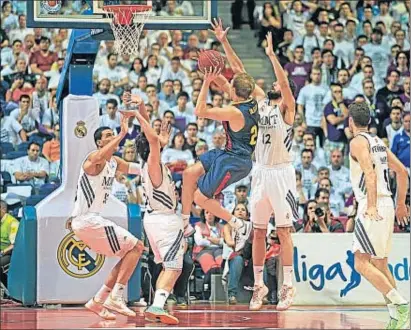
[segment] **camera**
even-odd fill
[[[315,209],[315,212],[314,212],[317,217],[323,217],[325,213],[324,212],[322,208],[320,207],[319,207]]]

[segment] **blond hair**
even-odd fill
[[[248,99],[254,90],[255,86],[255,82],[253,78],[249,74],[245,73],[238,73],[240,74],[236,74],[233,80],[233,87],[236,95],[241,98]]]

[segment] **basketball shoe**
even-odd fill
[[[175,317],[163,309],[158,307],[150,306],[145,310],[144,314],[145,316],[145,320],[152,322],[160,322],[164,324],[172,325],[176,325],[179,324],[179,320]]]
[[[277,310],[282,311],[286,310],[292,305],[294,296],[295,296],[296,292],[296,288],[291,286],[283,285],[278,294],[279,301],[276,308]]]
[[[85,305],[85,307],[89,310],[100,316],[102,318],[106,320],[114,320],[116,319],[116,315],[108,311],[107,308],[104,307],[103,304],[96,301],[95,300],[93,296]]]
[[[106,301],[105,301],[103,306],[112,311],[115,311],[121,314],[126,316],[135,317],[136,313],[132,310],[127,307],[123,297],[119,298],[113,298],[111,294],[110,294]]]
[[[246,221],[243,221],[244,225],[240,228],[235,231],[235,240],[234,238],[235,244],[234,251],[237,252],[243,249],[250,235],[252,228],[252,226],[250,222]]]
[[[262,308],[264,299],[267,295],[269,291],[269,290],[264,284],[261,286],[254,286],[253,291],[253,295],[249,305],[249,310],[256,311],[260,310]]]
[[[397,319],[398,317],[397,324],[397,328],[395,329],[410,329],[410,304],[408,303],[406,304],[396,305]]]

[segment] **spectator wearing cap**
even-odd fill
[[[391,150],[393,143],[393,142],[396,135],[401,134],[403,130],[402,119],[402,115],[403,111],[401,107],[395,106],[391,108],[391,110],[389,120],[386,121],[386,125],[383,129],[381,136],[383,138],[387,138],[389,142],[389,146]]]
[[[394,137],[392,145],[391,150],[409,171],[410,167],[410,121],[411,117],[410,112],[404,112],[403,117],[403,131],[398,134]]]
[[[378,29],[373,29],[371,37],[371,42],[363,46],[366,55],[370,57],[375,71],[376,78],[380,80],[384,80],[386,73],[386,68],[388,67],[389,63],[390,54],[390,50],[387,46],[382,44],[382,39],[383,33]]]
[[[392,70],[389,74],[387,78],[387,82],[385,86],[377,91],[376,97],[377,107],[382,111],[387,118],[390,112],[389,105],[394,97],[400,96],[403,92],[399,85],[400,73],[396,70]]]
[[[176,117],[183,117],[186,119],[186,123],[195,122],[196,122],[196,118],[194,114],[194,108],[190,107],[187,103],[189,98],[188,93],[184,92],[180,92],[177,96],[177,105],[170,110],[174,112],[174,113]]]
[[[18,183],[27,183],[32,185],[37,186],[44,184],[46,179],[48,175],[49,167],[49,163],[43,157],[39,157],[40,153],[40,145],[35,142],[31,142],[28,146],[28,156],[21,157],[15,160],[12,174],[14,175]]]
[[[97,86],[98,91],[97,92],[93,94],[93,97],[97,99],[101,113],[106,114],[107,113],[106,108],[106,104],[109,99],[115,99],[119,105],[120,101],[120,100],[118,96],[114,94],[110,93],[111,85],[111,81],[107,78],[102,78],[104,79],[100,80]],[[144,100],[144,98],[140,95],[142,94],[137,93],[135,89],[133,89],[132,92],[134,94],[139,94],[143,99],[145,102],[148,100],[144,92],[144,94],[146,99]]]
[[[180,58],[176,57],[173,57],[169,65],[165,66],[162,72],[160,80],[160,83],[164,83],[167,80],[180,80],[182,83],[184,87],[189,87],[191,84],[187,74],[183,69],[181,65]]]
[[[162,84],[162,89],[160,93],[158,95],[159,100],[162,101],[166,102],[168,104],[169,108],[176,106],[177,102],[176,101],[176,95],[174,94],[173,87],[173,80],[169,79],[166,79]]]
[[[324,115],[327,125],[327,138],[324,149],[326,150],[326,153],[336,148],[343,150],[346,142],[344,131],[344,122],[348,117],[349,113],[348,108],[348,102],[344,100],[343,89],[341,84],[332,84],[331,87],[332,101],[327,104],[324,109]]]
[[[323,146],[324,134],[321,128],[321,121],[323,116],[323,112],[324,106],[323,100],[327,92],[327,91],[321,84],[321,70],[317,68],[313,68],[310,76],[311,80],[310,84],[303,87],[300,92],[297,101],[297,108],[299,113],[305,115],[307,125],[309,130],[313,132],[320,137],[320,142]]]
[[[285,65],[284,69],[287,75],[294,83],[296,87],[295,95],[298,95],[299,91],[304,87],[307,80],[309,76],[311,69],[311,64],[304,61],[304,48],[301,44],[295,47],[293,54],[293,60]]]
[[[34,52],[31,56],[29,62],[32,73],[42,75],[46,72],[50,71],[52,65],[58,60],[58,56],[56,53],[49,51],[50,43],[50,39],[46,37],[42,36],[40,40],[39,50]]]
[[[17,120],[10,116],[4,116],[4,110],[0,109],[1,124],[0,129],[0,142],[6,142],[11,143],[14,145],[27,141],[27,135],[22,126]]]

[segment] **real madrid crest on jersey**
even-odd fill
[[[57,252],[58,263],[65,273],[76,278],[87,278],[96,274],[102,267],[105,261],[105,257],[92,251],[86,244],[75,236],[74,232],[70,231],[63,239],[59,245]]]
[[[48,15],[49,13],[52,14],[57,13],[61,10],[62,6],[62,0],[42,0],[41,3],[41,9],[45,11]]]
[[[87,134],[87,130],[86,125],[84,121],[79,121],[76,126],[74,130],[74,133],[77,138],[84,138]]]

